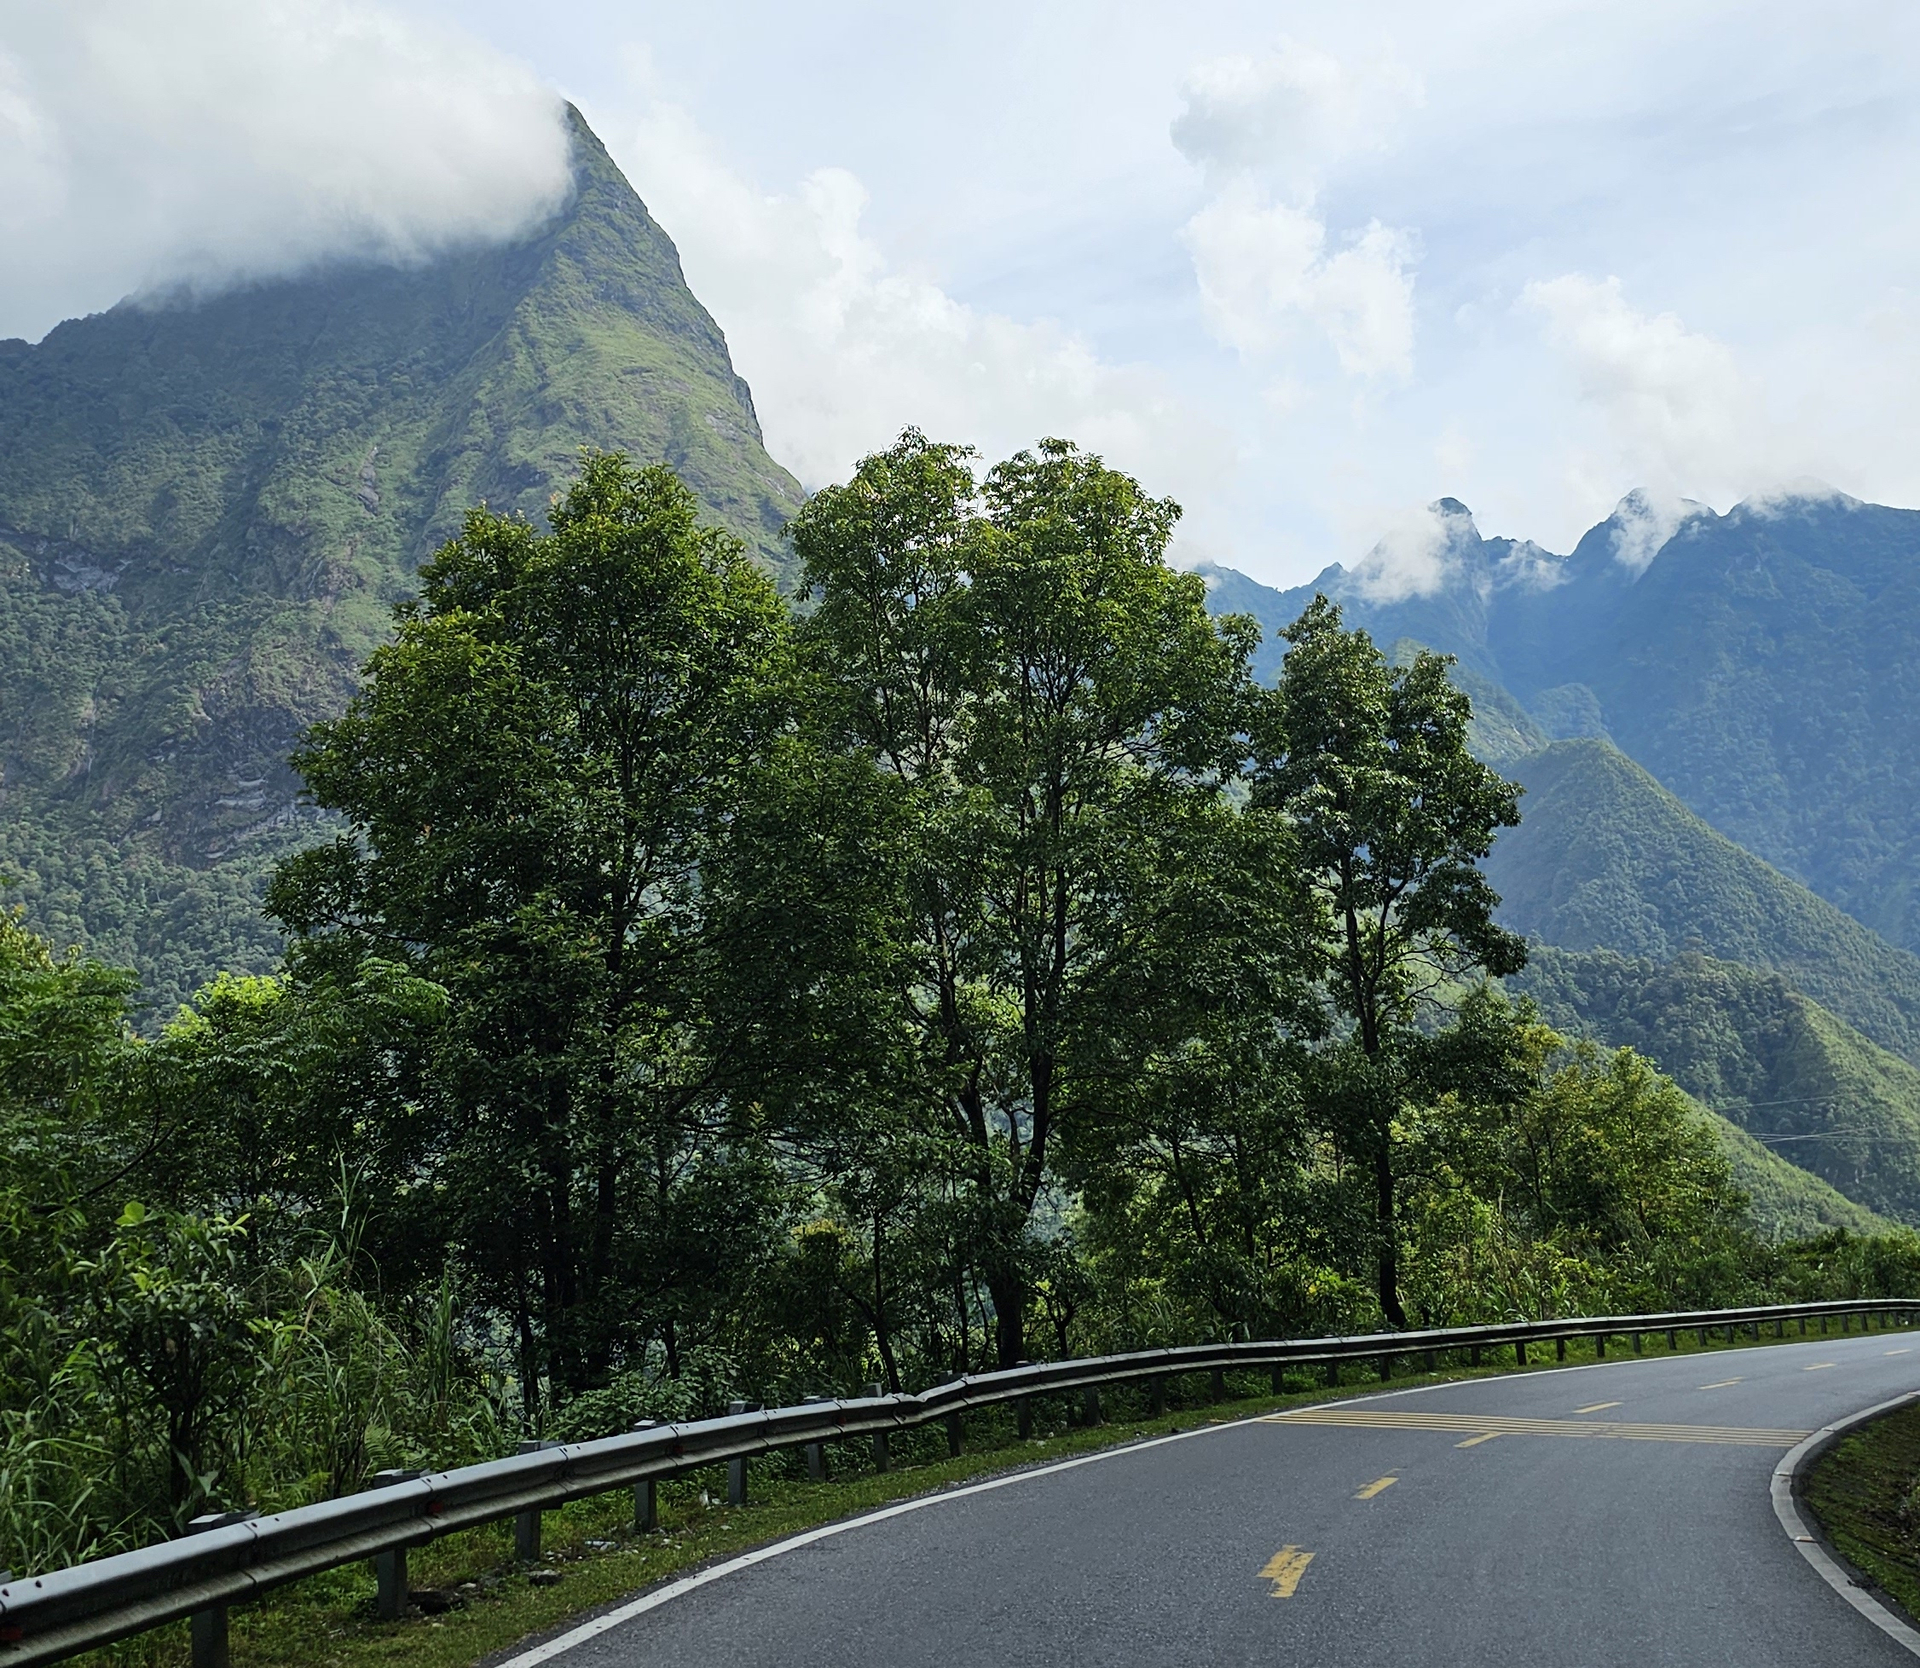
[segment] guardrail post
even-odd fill
[[[1389,1380],[1392,1375],[1392,1354],[1382,1354],[1377,1360],[1378,1375],[1381,1380]]]
[[[1595,1348],[1596,1360],[1605,1358],[1607,1338],[1605,1334],[1595,1334]]]
[[[1272,1393],[1276,1395],[1284,1394],[1284,1363],[1275,1363],[1271,1369],[1270,1381]]]
[[[401,1546],[387,1549],[376,1554],[374,1560],[376,1580],[376,1617],[381,1620],[399,1620],[404,1615],[410,1591],[407,1564],[407,1547]],[[373,1474],[368,1481],[368,1488],[381,1488],[413,1480],[424,1474],[418,1470],[388,1469]]]
[[[1150,1409],[1153,1418],[1163,1417],[1166,1411],[1167,1391],[1167,1380],[1165,1375],[1156,1375],[1149,1380]]]
[[[1820,1325],[1820,1334],[1823,1336],[1827,1334],[1828,1328],[1827,1322],[1828,1318],[1824,1313],[1819,1317]]]
[[[1528,1363],[1526,1340],[1516,1340],[1515,1346],[1516,1364],[1524,1368]]]
[[[1430,1348],[1424,1352],[1424,1363],[1425,1371],[1430,1374],[1438,1371],[1438,1351]]]
[[[875,1472],[885,1473],[889,1468],[890,1458],[889,1433],[883,1429],[874,1433],[872,1447]],[[870,1399],[877,1399],[883,1394],[883,1387],[878,1381],[863,1386],[863,1395]]]
[[[537,1507],[519,1511],[515,1516],[515,1558],[519,1563],[536,1563],[541,1555],[543,1514]],[[522,1454],[541,1451],[561,1446],[558,1442],[528,1439],[519,1443],[517,1451]]]
[[[1088,1427],[1096,1426],[1102,1423],[1102,1414],[1100,1394],[1097,1386],[1090,1385],[1085,1388],[1083,1399],[1083,1420]]]
[[[1566,1340],[1564,1336],[1556,1339],[1556,1359],[1562,1363],[1566,1360]]]
[[[747,1488],[747,1463],[745,1455],[728,1461],[728,1506],[742,1506],[746,1504]],[[728,1416],[744,1414],[748,1411],[748,1405],[743,1399],[728,1402]]]
[[[1700,1348],[1705,1349],[1708,1345],[1709,1339],[1708,1335],[1709,1329],[1703,1326],[1697,1329],[1697,1339]]]
[[[228,1606],[222,1604],[192,1613],[190,1621],[191,1668],[229,1668]],[[186,1527],[187,1534],[199,1533],[246,1521],[256,1516],[254,1511],[209,1512],[190,1520]]]
[[[805,1443],[803,1449],[809,1481],[818,1483],[826,1480],[827,1470],[823,1440]],[[818,1405],[832,1399],[823,1397],[808,1397],[802,1405]]]
[[[1644,1334],[1636,1331],[1632,1336],[1633,1352],[1637,1355],[1644,1353]]]
[[[1340,1380],[1340,1361],[1336,1358],[1327,1361],[1325,1369],[1325,1381],[1328,1388],[1338,1387]]]
[[[658,1528],[657,1479],[648,1478],[634,1484],[634,1524],[637,1532],[650,1532]],[[630,1429],[636,1433],[656,1428],[656,1422],[650,1419],[636,1422]]]
[[[1481,1363],[1481,1346],[1476,1343],[1469,1346],[1469,1367],[1478,1367]]]
[[[1841,1317],[1843,1334],[1850,1334],[1851,1314],[1843,1314]]]
[[[1224,1370],[1219,1367],[1212,1370],[1210,1382],[1210,1400],[1215,1403],[1225,1400],[1227,1395]]]
[[[945,1422],[949,1454],[950,1458],[959,1458],[963,1450],[963,1426],[961,1413],[957,1411],[947,1414]]]

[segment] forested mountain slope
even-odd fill
[[[1885,1049],[1920,1062],[1920,958],[1893,947],[1833,905],[1814,895],[1710,828],[1635,763],[1603,740],[1559,741],[1509,769],[1527,788],[1520,825],[1501,834],[1486,865],[1506,925],[1543,942],[1576,950],[1602,949],[1663,962],[1690,950],[1776,972]]]
[[[587,445],[672,463],[711,511],[776,567],[785,559],[780,530],[802,493],[764,450],[754,410],[717,326],[686,287],[674,248],[592,135],[575,117],[576,192],[558,218],[518,241],[406,268],[354,266],[236,290],[198,305],[121,307],[58,327],[42,343],[0,342],[0,866],[42,930],[141,968],[153,997],[169,1004],[217,969],[267,965],[278,943],[258,911],[259,877],[272,857],[303,837],[287,755],[309,722],[337,711],[418,564],[477,501],[538,518]]]
[[[1713,826],[1901,946],[1920,949],[1920,549],[1920,512],[1870,505],[1828,491],[1742,503],[1722,517],[1699,505],[1656,508],[1636,493],[1563,558],[1521,541],[1482,538],[1463,504],[1445,499],[1432,506],[1432,546],[1422,552],[1423,589],[1410,595],[1385,546],[1351,569],[1333,565],[1307,586],[1279,593],[1224,570],[1210,570],[1218,605],[1256,614],[1271,631],[1297,615],[1317,589],[1334,597],[1383,644],[1407,636],[1449,653],[1513,693],[1553,736],[1607,735]]]
[[[1533,997],[1556,1028],[1643,1053],[1708,1107],[1850,1198],[1908,1223],[1920,1222],[1920,1068],[1878,1046],[1777,974],[1691,952],[1666,962],[1599,951],[1581,953],[1537,945],[1525,971],[1507,983]]]

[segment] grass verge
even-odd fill
[[[1846,1436],[1817,1460],[1807,1478],[1805,1501],[1839,1555],[1913,1617],[1920,1616],[1920,1403],[1873,1420]]]
[[[543,1559],[533,1567],[515,1564],[509,1522],[452,1535],[411,1552],[411,1587],[447,1609],[383,1623],[373,1617],[375,1585],[370,1563],[343,1567],[231,1611],[232,1668],[467,1668],[505,1655],[516,1645],[666,1579],[819,1525],[996,1474],[1207,1424],[1222,1424],[1330,1398],[1324,1382],[1291,1372],[1277,1392],[1263,1374],[1229,1374],[1225,1400],[1174,1405],[1159,1418],[1148,1415],[1144,1389],[1103,1392],[1103,1423],[1069,1423],[1081,1411],[1075,1398],[1036,1399],[1033,1437],[1019,1439],[1010,1407],[967,1416],[967,1453],[950,1459],[940,1426],[893,1435],[892,1470],[875,1472],[866,1440],[828,1445],[830,1481],[809,1482],[799,1453],[773,1454],[753,1463],[747,1506],[727,1507],[723,1468],[703,1468],[659,1487],[657,1530],[636,1532],[630,1492],[585,1499],[545,1515]],[[191,1661],[186,1625],[179,1622],[79,1660],[85,1668],[183,1668]],[[1584,1341],[1569,1345],[1564,1362],[1536,1349],[1530,1366],[1482,1365],[1393,1378],[1393,1390],[1594,1363],[1597,1353]],[[1771,1344],[1772,1338],[1702,1342],[1682,1332],[1676,1354],[1723,1353]],[[1346,1394],[1386,1387],[1348,1363]],[[1912,1427],[1915,1462],[1904,1474],[1909,1485],[1920,1466],[1920,1413]],[[1648,1355],[1666,1356],[1665,1339],[1656,1334],[1645,1340]],[[1629,1352],[1617,1338],[1605,1359],[1617,1361]]]

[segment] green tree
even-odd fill
[[[1022,1358],[1040,1245],[1033,1223],[1068,1144],[1103,1121],[1139,1067],[1143,962],[1178,983],[1182,958],[1146,952],[1204,919],[1214,863],[1232,861],[1238,829],[1225,789],[1239,772],[1252,696],[1250,623],[1208,617],[1201,581],[1170,569],[1163,554],[1179,509],[1061,440],[997,465],[977,487],[965,451],[908,431],[890,451],[864,459],[850,483],[818,493],[792,528],[814,607],[803,635],[838,702],[832,717],[845,748],[868,761],[887,791],[873,859],[870,969],[895,1054],[912,1064],[914,1088],[962,1154],[973,1254],[992,1297],[996,1352],[1003,1365]],[[1169,1000],[1167,1025],[1194,1004]]]
[[[435,1181],[455,1214],[462,1251],[515,1329],[528,1408],[603,1381],[624,1352],[661,1340],[677,1368],[678,1327],[724,1307],[723,1293],[750,1277],[776,1181],[727,1087],[728,1056],[705,1022],[714,955],[701,878],[723,842],[743,772],[782,724],[785,609],[737,537],[700,523],[693,498],[669,470],[596,455],[551,513],[551,533],[480,510],[422,572],[419,601],[401,609],[396,640],[370,659],[363,689],[340,720],[318,726],[297,762],[316,802],[345,814],[351,830],[280,869],[269,902],[312,960],[354,966],[373,955],[402,964],[448,992],[447,1024],[433,1070],[445,1113]]]
[[[1475,758],[1468,748],[1469,701],[1447,678],[1448,659],[1422,651],[1408,666],[1392,666],[1364,631],[1345,631],[1338,606],[1319,596],[1284,634],[1289,646],[1268,712],[1254,798],[1287,816],[1297,841],[1297,861],[1324,903],[1333,926],[1323,962],[1327,993],[1349,1029],[1330,1059],[1325,1096],[1341,1136],[1373,1173],[1378,1301],[1390,1325],[1407,1325],[1399,1290],[1395,1124],[1411,1090],[1412,1043],[1423,1008],[1444,1007],[1464,978],[1512,973],[1524,963],[1524,943],[1492,921],[1496,898],[1478,868],[1499,828],[1516,825],[1518,789]]]

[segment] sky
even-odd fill
[[[1418,531],[1430,500],[1463,499],[1482,529],[1564,551],[1633,488],[1658,517],[1815,481],[1875,502],[1920,505],[1920,9],[1906,0],[1682,0],[1237,3],[974,4],[961,8],[702,0],[701,5],[519,0],[0,0],[0,334],[28,336],[132,294],[200,293],[338,258],[404,261],[515,231],[552,212],[566,190],[560,99],[578,105],[679,247],[690,283],[725,330],[775,456],[817,488],[910,424],[999,458],[1045,434],[1072,437],[1185,506],[1177,552],[1287,584]]]

